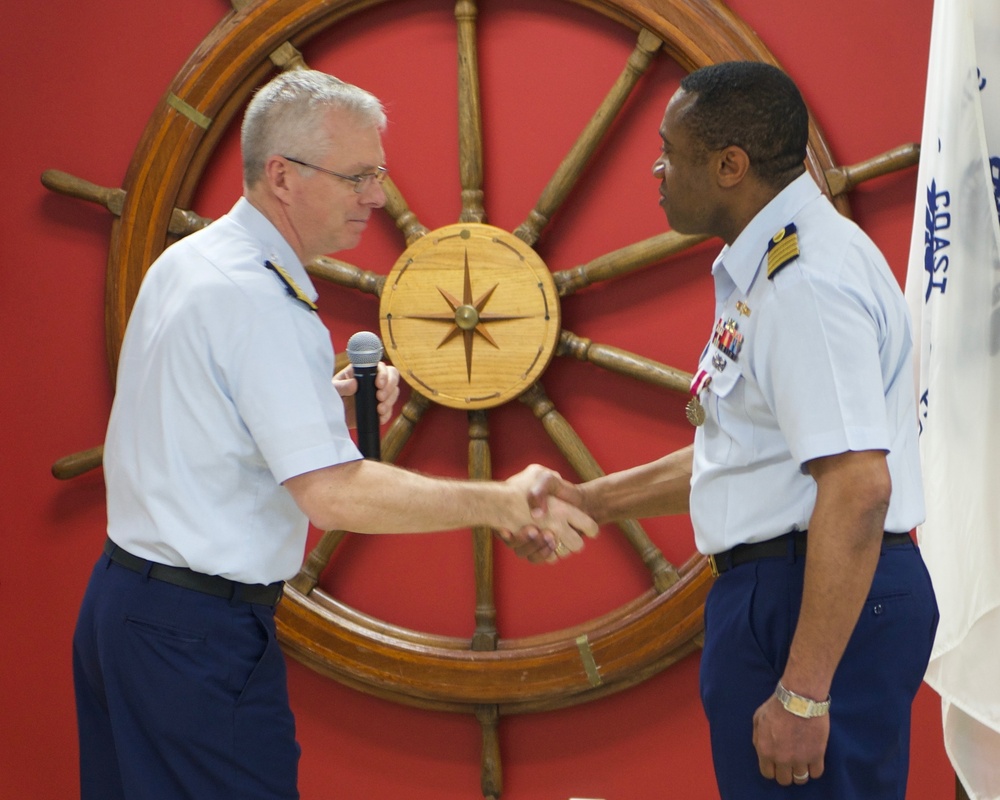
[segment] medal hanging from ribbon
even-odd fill
[[[700,393],[707,388],[712,379],[706,370],[701,370],[693,377],[690,387],[691,398],[686,405],[685,412],[687,418],[690,423],[695,426],[701,426],[706,421],[706,414],[705,409],[699,398]]]

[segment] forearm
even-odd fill
[[[810,520],[802,604],[782,683],[790,691],[818,700],[826,699],[836,669],[856,624],[870,587],[879,556],[890,487],[883,454],[871,452],[843,454],[852,462],[841,469],[822,472],[818,480],[817,502]]]
[[[359,460],[296,476],[284,483],[313,524],[324,530],[347,530],[359,533],[424,532],[448,530],[479,525],[516,529],[531,520],[526,499],[505,483],[452,480],[428,476],[371,460]]]
[[[623,519],[649,517],[688,512],[693,452],[693,446],[688,446],[652,462],[595,479],[579,486],[582,497],[582,508],[599,523]]]

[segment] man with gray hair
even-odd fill
[[[81,607],[73,645],[83,800],[126,798],[296,798],[298,754],[283,657],[275,638],[274,611],[283,583],[301,566],[309,521],[320,529],[375,533],[437,531],[479,525],[494,526],[532,560],[550,560],[581,548],[581,534],[596,535],[596,524],[573,506],[553,498],[544,519],[532,514],[526,495],[545,470],[535,465],[504,482],[443,480],[362,458],[350,437],[357,383],[350,367],[335,376],[330,334],[316,313],[316,294],[304,266],[318,256],[357,246],[372,212],[384,205],[383,108],[373,95],[320,72],[301,70],[282,74],[261,89],[247,108],[242,131],[244,195],[226,216],[166,249],[145,276],[125,333],[104,453],[109,533]],[[385,423],[398,396],[398,371],[382,364],[375,381],[379,415]],[[530,524],[545,533],[508,534]]]

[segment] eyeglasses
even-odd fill
[[[374,171],[350,175],[344,174],[288,156],[282,156],[286,160],[333,176],[354,184],[354,193],[361,193],[365,187],[373,183],[381,185],[387,176],[387,169],[381,166],[375,167]]]

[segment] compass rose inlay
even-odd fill
[[[475,222],[450,225],[421,237],[400,257],[387,279],[381,298],[380,318],[387,354],[407,382],[444,405],[469,409],[494,407],[520,394],[538,378],[554,352],[559,330],[558,294],[548,268],[531,248],[508,232]],[[460,339],[460,350],[451,344]]]
[[[477,335],[496,348],[500,348],[487,326],[487,322],[498,322],[516,319],[524,319],[526,315],[515,315],[485,312],[485,308],[499,284],[495,283],[482,295],[477,299],[473,299],[468,253],[467,250],[464,257],[463,299],[459,301],[445,288],[438,286],[438,291],[451,309],[450,313],[411,315],[415,319],[438,320],[452,324],[437,347],[441,347],[459,335],[463,336],[467,377],[471,383],[472,377],[473,342]]]

